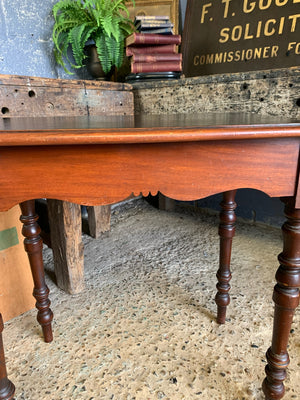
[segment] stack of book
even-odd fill
[[[167,16],[136,16],[134,22],[137,31],[129,36],[126,40],[126,55],[130,58],[131,72],[127,80],[131,80],[141,78],[179,77],[182,70],[182,54],[178,53],[178,46],[181,42],[181,35],[173,34],[173,25]]]

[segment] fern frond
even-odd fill
[[[68,37],[68,41],[70,42],[75,62],[78,67],[82,67],[83,65],[83,61],[85,57],[84,51],[84,47],[86,43],[87,40],[95,29],[95,28],[91,27],[87,24],[82,24],[84,25],[73,27],[70,31]]]
[[[102,68],[105,74],[109,73],[112,67],[112,62],[109,53],[104,35],[100,35],[102,36],[97,37],[95,41],[98,56],[101,63]]]
[[[53,6],[52,10],[55,21],[56,20],[58,12],[60,12],[64,10],[72,9],[76,6],[74,2],[74,0],[61,0]]]
[[[118,10],[124,6],[125,6],[124,4],[124,0],[117,0],[114,2],[112,2],[112,11],[114,11]]]
[[[81,9],[80,11],[72,9],[71,9],[66,13],[61,13],[57,15],[56,20],[56,25],[60,26],[65,24],[66,23],[72,23],[75,25],[79,25],[85,22],[92,22],[92,19],[90,15],[86,11]]]
[[[61,43],[60,47],[56,47],[54,53],[56,61],[56,62],[64,68],[65,72],[69,74],[73,74],[67,69],[66,65],[65,60],[72,66],[72,62],[70,60],[68,56],[68,51],[69,43],[67,39],[68,35],[68,33],[64,32],[61,35]]]
[[[113,19],[112,15],[101,15],[101,25],[103,30],[107,36],[111,36],[113,34],[112,19]]]
[[[131,34],[134,30],[134,28],[132,24],[131,20],[127,20],[130,22],[128,22],[125,20],[121,21],[119,25],[120,25],[120,29],[123,34],[124,38],[124,39]]]
[[[101,25],[101,16],[97,10],[93,8],[92,8],[90,12],[93,18],[96,22],[96,24],[99,28]]]

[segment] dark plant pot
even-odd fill
[[[113,74],[114,70],[114,68],[112,68],[110,72],[107,74],[105,74],[102,68],[101,63],[99,59],[95,45],[89,45],[85,47],[85,48],[87,56],[86,62],[86,66],[91,76],[96,79],[101,80],[110,80]]]

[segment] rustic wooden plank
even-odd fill
[[[88,215],[89,232],[90,234],[93,238],[97,238],[101,236],[102,234],[107,233],[110,231],[111,208],[111,205],[107,205],[105,206],[104,206],[87,207]]]
[[[9,86],[24,86],[29,87],[33,86],[38,87],[63,88],[81,88],[86,89],[111,90],[130,91],[132,88],[130,84],[123,83],[117,82],[106,81],[88,80],[77,80],[45,78],[14,75],[10,75],[0,74],[0,85]]]
[[[81,237],[81,206],[76,204],[57,200],[48,200],[48,209],[50,226],[51,242],[53,250],[54,264],[55,272],[58,286],[62,289],[71,294],[78,293],[84,289],[84,262],[83,245]]]
[[[44,116],[60,116],[99,115],[133,115],[133,94],[128,91],[107,90],[80,88],[74,88],[66,87],[62,88],[35,86],[25,87],[27,86],[10,86],[0,85],[0,117]]]

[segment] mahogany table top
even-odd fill
[[[285,118],[274,116],[261,116],[256,114],[238,113],[200,113],[198,114],[183,114],[124,116],[110,116],[50,117],[4,118],[0,120],[0,146],[6,146],[43,145],[109,143],[141,143],[158,142],[224,140],[234,139],[267,138],[271,136],[282,137],[300,136],[300,119]]]

